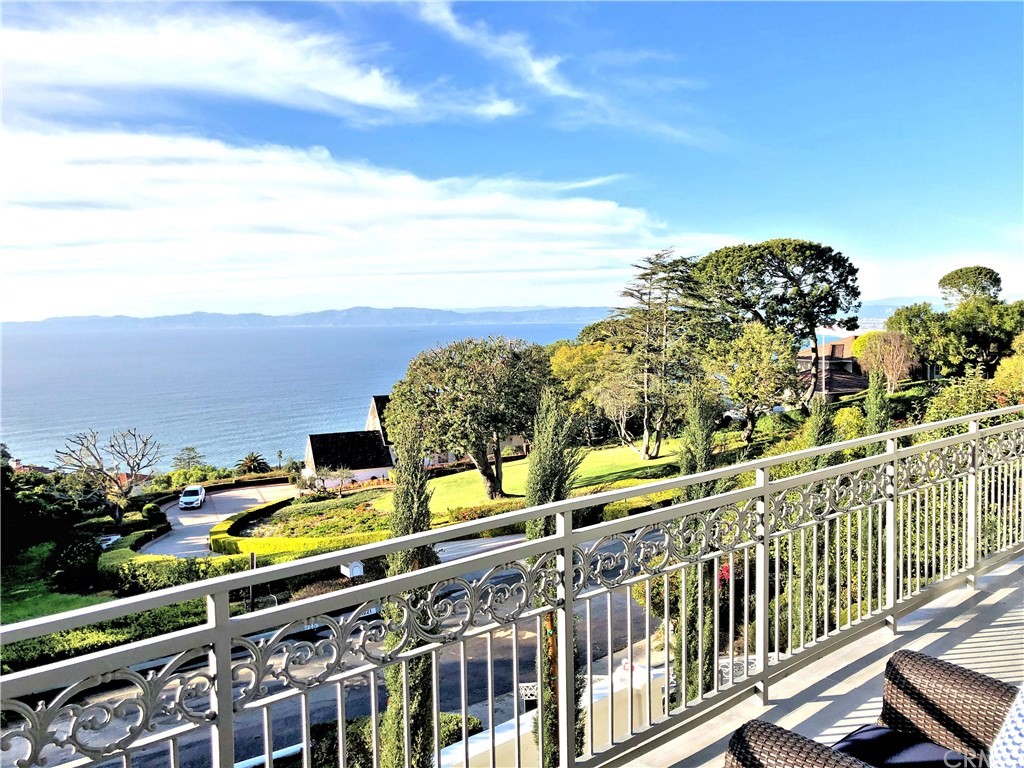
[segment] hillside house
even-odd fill
[[[833,341],[817,345],[819,354],[817,391],[823,394],[827,402],[831,402],[842,396],[858,393],[868,388],[868,381],[853,355],[852,346],[859,334],[855,334]],[[800,351],[797,356],[797,375],[802,391],[809,386],[812,378],[811,367],[813,351],[809,348]]]
[[[305,467],[302,474],[305,478],[345,467],[353,472],[353,481],[362,481],[387,478],[394,465],[392,453],[384,441],[380,430],[366,430],[308,435],[305,457]]]

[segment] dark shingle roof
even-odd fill
[[[353,431],[335,433],[313,434],[308,436],[312,452],[314,466],[318,470],[334,470],[343,466],[352,470],[358,470],[393,466],[390,452],[384,443],[380,433],[376,431]]]
[[[390,395],[374,395],[372,398],[372,406],[376,411],[378,420],[381,426],[381,434],[386,445],[390,445],[390,441],[387,432],[384,416],[385,410],[390,400]]]

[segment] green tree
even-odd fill
[[[501,441],[514,435],[528,433],[539,401],[540,392],[548,377],[548,362],[541,346],[520,340],[492,337],[487,339],[465,339],[419,353],[410,363],[405,377],[394,386],[385,417],[389,432],[396,440],[408,433],[422,434],[425,450],[432,452],[452,452],[458,455],[468,454],[482,478],[489,498],[503,497]]]
[[[236,467],[236,471],[238,475],[249,474],[256,474],[270,472],[271,468],[269,464],[261,454],[256,452],[250,452],[237,462]]]
[[[823,397],[817,395],[812,399],[809,417],[805,426],[808,437],[808,447],[825,446],[835,442],[836,436],[832,410]],[[814,459],[815,465],[820,469],[836,463],[836,457],[831,454],[825,454]]]
[[[637,401],[636,414],[640,427],[640,446],[638,452],[643,461],[659,457],[671,411],[678,400],[681,385],[690,371],[684,334],[687,324],[693,320],[698,302],[696,284],[692,276],[693,263],[689,259],[676,256],[669,248],[645,258],[635,265],[636,275],[620,294],[631,303],[617,312],[620,322],[616,325],[618,346],[629,354],[627,372]]]
[[[864,352],[866,346],[870,341],[872,339],[878,336],[883,331],[873,330],[857,336],[854,341],[851,347],[851,355],[855,358],[859,358]]]
[[[992,380],[997,396],[1001,398],[1001,405],[1015,404],[1024,402],[1024,331],[1016,336],[1010,348],[1015,352],[1012,356],[1005,358],[999,363]]]
[[[526,485],[526,506],[534,506],[567,499],[573,479],[583,457],[583,450],[576,445],[577,425],[552,389],[546,388],[542,394],[534,426],[534,432]],[[544,768],[556,768],[559,764],[558,718],[559,706],[557,687],[560,673],[557,650],[557,634],[562,628],[558,627],[554,612],[548,611],[543,617],[545,651],[540,654],[539,686],[542,699],[543,722],[535,721],[535,739],[539,739],[539,729],[543,728],[544,753],[541,761]],[[585,732],[581,701],[586,680],[582,670],[577,668],[563,673],[573,675],[574,681],[576,720],[575,755],[582,754]],[[555,517],[548,516],[527,522],[527,539],[535,539],[555,534]],[[573,657],[576,658],[577,636],[573,625]]]
[[[171,466],[173,470],[189,470],[206,464],[206,458],[196,447],[190,446],[183,447],[173,458]]]
[[[942,277],[938,284],[947,305],[954,306],[966,300],[981,297],[997,299],[1002,288],[1001,276],[993,269],[982,266],[968,266],[951,271]]]
[[[803,400],[808,401],[818,387],[819,363],[815,329],[825,326],[837,326],[851,330],[857,327],[856,311],[859,307],[860,290],[857,281],[858,270],[842,253],[822,244],[796,239],[774,239],[759,244],[732,246],[714,251],[700,260],[695,272],[709,301],[715,306],[722,323],[756,321],[768,327],[780,327],[790,332],[798,342],[811,344],[811,378]]]
[[[993,409],[998,405],[997,394],[993,382],[984,378],[980,370],[974,367],[968,366],[963,376],[954,378],[929,401],[924,416],[924,422],[932,422],[974,414]],[[917,442],[924,442],[959,433],[966,428],[962,425],[918,434]]]
[[[770,412],[774,406],[782,404],[795,384],[796,358],[792,335],[782,329],[770,329],[758,321],[744,324],[738,337],[731,341],[713,343],[704,362],[706,368],[719,382],[724,396],[733,406],[742,410],[746,421],[743,436],[745,443],[750,444],[758,415]]]
[[[407,764],[404,745],[404,718],[408,718],[410,739],[408,763],[413,768],[430,768],[433,764],[433,699],[432,666],[429,654],[421,654],[406,661],[406,680],[403,680],[402,665],[392,665],[384,672],[389,704],[385,711],[381,727],[381,763],[383,768],[399,768]],[[389,530],[394,538],[429,530],[431,525],[429,479],[423,463],[424,451],[422,444],[415,433],[402,433],[395,439],[396,465],[392,474],[395,484],[393,510],[389,519]],[[387,555],[387,576],[396,576],[439,564],[439,559],[433,546],[417,546]],[[390,650],[399,642],[398,635],[392,632],[385,641]],[[414,602],[426,599],[426,589],[408,596]],[[403,711],[402,704],[406,683],[408,687],[409,708]],[[411,651],[422,643],[414,642],[405,651]],[[393,622],[401,619],[394,608],[395,615],[389,617]]]
[[[105,443],[101,443],[97,433],[93,430],[76,434],[66,440],[65,449],[56,451],[56,460],[59,468],[75,473],[82,473],[92,484],[103,488],[110,513],[119,526],[122,521],[130,495],[149,481],[149,473],[156,465],[160,457],[160,444],[153,439],[152,435],[144,435],[134,427],[124,431],[114,432]]]
[[[526,485],[526,506],[536,506],[568,498],[572,485],[572,480],[584,456],[584,450],[577,445],[578,422],[566,408],[553,389],[549,387],[543,390],[534,424]],[[531,538],[538,538],[555,533],[549,524],[553,522],[549,517],[527,523],[528,534],[532,532]]]
[[[889,401],[886,394],[886,387],[884,376],[879,372],[875,372],[869,375],[869,385],[864,402],[865,414],[865,435],[871,435],[883,433],[891,429],[891,411]],[[880,453],[884,450],[881,444],[876,443],[868,446],[866,454],[871,455]]]
[[[592,443],[593,437],[590,425],[591,417],[598,412],[597,403],[600,385],[608,367],[613,348],[607,341],[598,342],[562,343],[557,345],[551,354],[550,361],[552,375],[561,385],[569,398],[568,407],[570,413],[581,419],[588,444]]]
[[[713,439],[715,430],[722,415],[722,405],[720,399],[713,394],[706,379],[702,377],[695,377],[688,387],[683,400],[683,417],[686,425],[680,435],[678,456],[680,469],[680,475],[684,476],[708,471],[714,467]],[[704,497],[711,489],[710,484],[699,484],[685,488],[682,495],[688,500]]]
[[[925,370],[927,378],[932,379],[943,357],[943,339],[945,332],[945,314],[934,311],[929,303],[918,303],[897,309],[886,321],[886,331],[899,332],[910,340]]]
[[[1010,353],[1014,337],[1024,330],[1024,300],[1008,304],[986,296],[978,296],[965,299],[947,314],[944,328],[943,349],[944,370],[951,373],[964,371],[967,366],[978,367],[982,375],[990,375],[1000,359]]]

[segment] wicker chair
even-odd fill
[[[987,754],[1019,691],[1014,686],[952,664],[916,652],[898,651],[890,659],[885,669],[882,712],[877,725],[863,727],[846,737],[831,748],[767,722],[755,720],[744,725],[732,736],[725,760],[726,768],[858,768],[901,764],[934,765],[944,768],[981,765],[977,755]]]

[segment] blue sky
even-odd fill
[[[979,262],[1001,271],[1008,296],[1024,295],[1024,6],[1018,3],[321,3],[3,5],[4,198],[2,320],[81,314],[153,315],[195,311],[286,313],[355,306],[611,305],[637,258],[667,245],[697,256],[727,243],[799,236],[831,244],[859,265],[864,298],[936,293],[935,282],[949,269]]]

